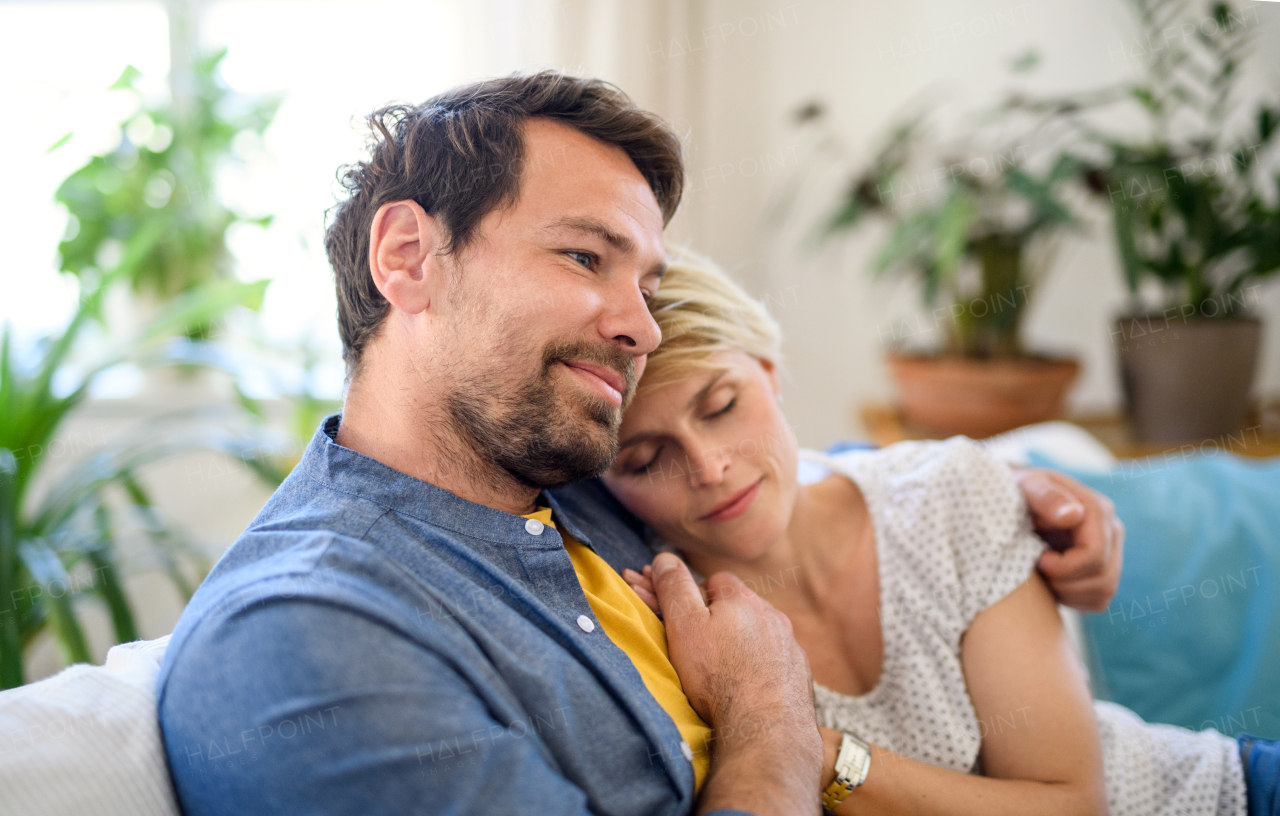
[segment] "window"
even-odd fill
[[[366,131],[363,116],[392,101],[418,102],[463,81],[462,12],[460,0],[214,0],[201,4],[196,37],[205,50],[228,47],[222,76],[233,89],[248,93],[280,93],[284,98],[276,118],[259,145],[247,140],[236,149],[246,164],[225,169],[218,182],[225,201],[248,215],[274,215],[270,228],[239,224],[227,237],[244,279],[273,278],[258,324],[275,346],[307,344],[330,362],[311,389],[317,396],[338,396],[342,376],[332,277],[323,250],[324,215],[340,189],[334,177],[339,166],[361,158]],[[0,2],[0,31],[6,32],[7,47],[0,51],[0,71],[11,79],[0,85],[0,104],[10,125],[0,132],[0,150],[8,159],[8,193],[0,203],[7,253],[0,275],[0,321],[11,320],[19,337],[29,337],[60,326],[75,305],[75,286],[57,273],[56,247],[66,225],[65,213],[51,200],[59,182],[91,155],[114,147],[118,123],[129,112],[131,100],[106,89],[130,63],[141,71],[146,92],[166,95],[170,52],[166,4],[159,2]],[[70,131],[73,138],[50,154],[47,149]]]
[[[111,148],[117,142],[117,123],[130,111],[131,99],[106,90],[129,63],[141,70],[147,92],[165,93],[169,61],[168,24],[163,5],[153,2],[14,3],[0,3],[0,30],[6,45],[0,49],[0,110],[4,111],[5,128],[0,129],[0,155],[5,156],[5,190],[0,199],[0,233],[3,237],[4,259],[0,266],[0,323],[11,321],[17,337],[28,338],[63,325],[76,304],[75,284],[57,273],[56,249],[66,227],[66,214],[52,199],[59,183],[90,156]],[[48,149],[69,132],[73,137],[51,154]]]

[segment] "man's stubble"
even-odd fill
[[[538,349],[538,343],[526,333],[521,319],[506,316],[486,293],[472,291],[458,296],[457,318],[472,328],[465,335],[457,325],[458,337],[477,337],[487,350],[483,355],[469,354],[466,364],[459,358],[451,362],[456,374],[444,402],[452,433],[480,456],[478,476],[500,483],[504,475],[525,486],[548,490],[600,474],[618,454],[618,432],[623,412],[601,398],[587,395],[561,382],[555,371],[568,361],[586,361],[615,370],[625,376],[624,408],[635,392],[635,359],[616,345],[595,344],[578,340],[555,340]],[[529,360],[538,360],[534,370],[520,382],[512,382],[507,372],[529,369]]]

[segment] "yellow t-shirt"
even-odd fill
[[[710,760],[707,743],[711,730],[692,708],[669,657],[664,624],[647,606],[616,571],[593,550],[577,541],[565,531],[558,529],[587,600],[609,639],[631,659],[648,690],[673,720],[685,742],[691,747],[696,791],[700,789],[709,768]],[[555,528],[550,507],[541,507],[535,512],[525,516]]]

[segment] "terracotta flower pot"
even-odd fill
[[[902,411],[907,422],[924,430],[943,435],[962,434],[976,438],[983,438],[1021,426],[1061,417],[1066,392],[1079,373],[1080,365],[1075,359],[1036,357],[1001,360],[981,360],[950,356],[890,355],[888,361],[899,391]]]
[[[1187,320],[1159,315],[1120,318],[1113,327],[1112,338],[1116,344],[1127,411],[1133,421],[1135,438],[1145,442],[1183,442],[1216,438],[1239,430],[1243,424],[1258,363],[1262,326],[1260,320],[1249,318]]]

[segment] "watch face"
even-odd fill
[[[835,768],[839,779],[855,787],[861,785],[865,780],[869,769],[870,759],[869,747],[863,742],[855,737],[845,734],[842,740]]]

